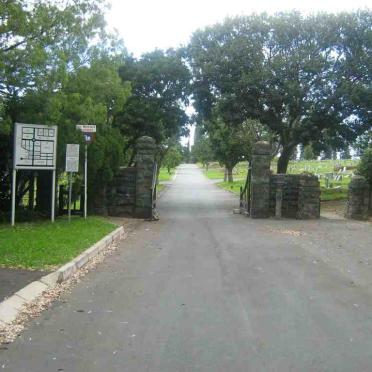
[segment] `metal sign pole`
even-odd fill
[[[84,179],[85,186],[84,189],[84,217],[86,220],[87,216],[87,150],[88,146],[89,145],[85,144],[85,162]]]
[[[17,172],[15,168],[13,168],[12,183],[12,193],[11,212],[11,225],[14,226],[15,224],[15,208],[16,190],[16,172]]]
[[[70,172],[69,175],[69,191],[68,208],[68,220],[70,223],[71,219],[71,207],[72,191],[72,172]]]
[[[53,169],[52,182],[52,193],[51,210],[51,222],[54,222],[55,220],[55,185],[56,171],[57,170]]]

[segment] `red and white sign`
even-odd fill
[[[76,125],[76,129],[77,129],[84,133],[96,133],[96,125]]]

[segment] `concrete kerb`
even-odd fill
[[[33,301],[45,291],[54,287],[58,284],[68,279],[79,269],[83,267],[87,264],[89,260],[93,258],[112,244],[122,239],[125,234],[124,227],[120,226],[112,232],[96,243],[70,262],[64,265],[54,272],[44,276],[37,281],[32,282],[17,292],[12,296],[0,303],[0,327],[3,327],[13,322],[21,311],[24,306]]]

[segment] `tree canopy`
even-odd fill
[[[193,89],[199,121],[210,120],[217,115],[232,132],[246,119],[258,119],[276,136],[281,146],[281,153],[278,163],[278,172],[285,172],[290,158],[298,144],[306,145],[311,142],[333,144],[340,147],[351,141],[371,127],[371,41],[371,13],[366,10],[352,13],[330,14],[317,14],[304,17],[298,12],[284,13],[272,16],[264,14],[228,19],[223,23],[195,32],[188,47],[189,61],[193,71]]]

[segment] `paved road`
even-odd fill
[[[316,259],[298,243],[300,239],[289,232],[278,233],[279,229],[292,222],[271,220],[259,221],[230,213],[237,202],[233,194],[220,190],[203,176],[194,166],[184,166],[179,169],[175,183],[162,195],[160,212],[161,220],[157,223],[143,223],[121,246],[119,250],[85,278],[72,292],[37,319],[19,339],[0,354],[1,365],[7,371],[28,372],[61,371],[103,371],[158,372],[229,371],[372,371],[372,294],[364,287],[353,283],[346,276],[323,261]]]

